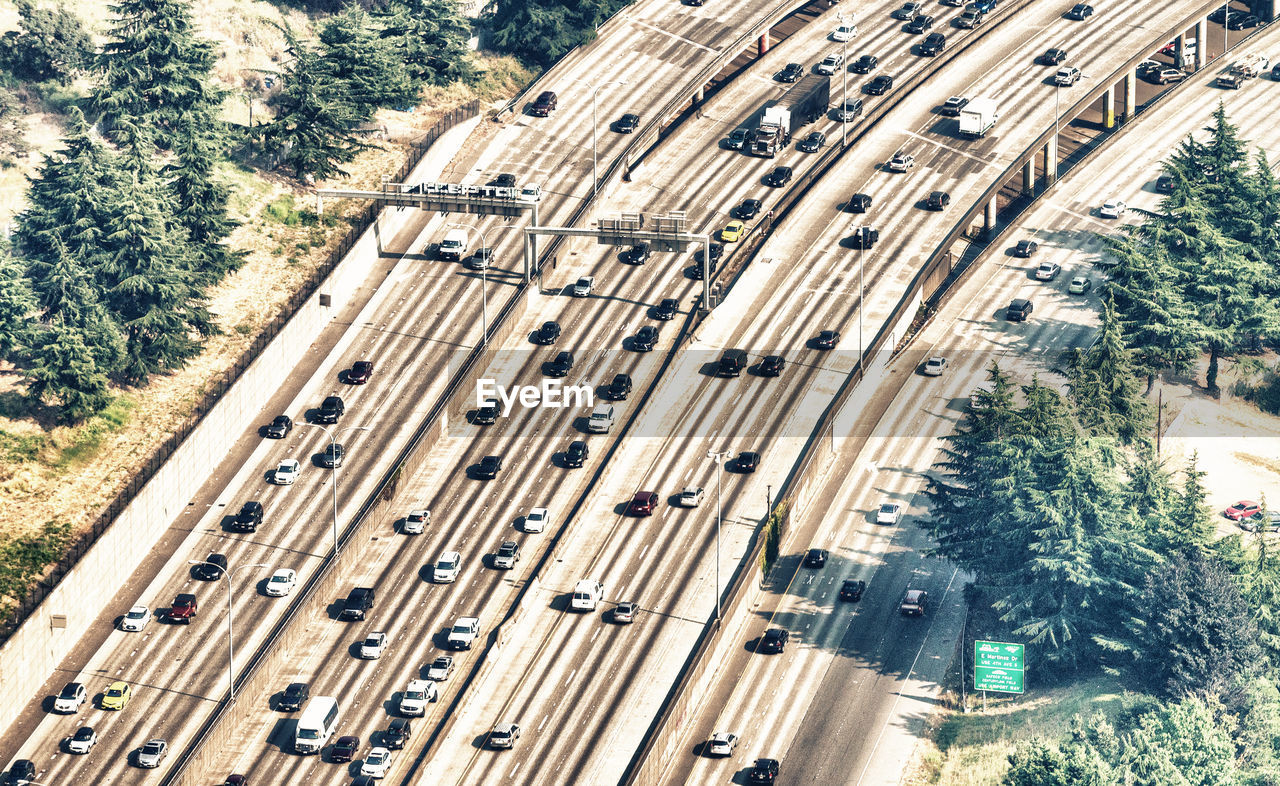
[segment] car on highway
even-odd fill
[[[922,56],[934,57],[943,51],[946,46],[946,38],[944,34],[940,32],[935,32],[929,34],[919,46],[918,52]]]
[[[695,486],[686,486],[681,492],[677,500],[679,506],[684,507],[699,507],[704,497],[704,492],[703,488]]]
[[[613,622],[620,624],[629,624],[634,622],[635,615],[638,610],[638,604],[631,602],[620,602],[614,609],[612,613]]]
[[[501,188],[512,188],[516,185],[517,179],[515,175],[511,173],[500,173],[493,179],[486,184],[490,186]]]
[[[928,358],[925,362],[922,369],[923,374],[927,376],[941,376],[944,372],[947,366],[947,358],[940,356],[934,356]]]
[[[804,567],[815,568],[821,568],[825,566],[830,552],[824,549],[812,548],[807,551],[803,561]]]
[[[735,128],[728,136],[725,141],[726,146],[730,149],[737,150],[742,150],[746,144],[748,137],[748,131],[743,128]]]
[[[273,483],[280,485],[291,485],[295,483],[300,475],[300,471],[301,465],[299,460],[290,458],[282,460],[278,465],[272,476]]]
[[[623,263],[630,264],[644,264],[652,255],[652,251],[649,243],[639,243],[633,245],[620,253],[619,258]]]
[[[758,199],[749,198],[744,200],[735,212],[739,219],[746,220],[750,220],[756,217],[762,211],[762,201]]]
[[[793,174],[792,168],[788,166],[778,166],[764,177],[764,184],[773,187],[782,187],[786,185],[791,181]]]
[[[257,528],[263,523],[264,509],[261,502],[252,500],[244,503],[232,521],[230,528],[237,531],[256,532]]]
[[[853,247],[859,249],[871,249],[878,240],[879,232],[876,228],[861,226],[856,228],[850,237],[850,241]]]
[[[864,580],[845,579],[842,583],[839,592],[839,598],[844,601],[856,602],[860,600],[865,591],[866,583]]]
[[[73,735],[66,740],[66,748],[69,753],[82,755],[87,754],[92,750],[97,741],[97,734],[93,727],[87,726],[82,726],[75,731]]]
[[[816,66],[815,70],[819,74],[830,76],[834,74],[843,64],[843,55],[839,52],[835,52],[828,55]]]
[[[430,511],[426,509],[413,509],[406,516],[402,528],[403,534],[422,534],[430,523],[431,517]]]
[[[1035,280],[1048,281],[1055,279],[1059,274],[1061,270],[1060,266],[1057,262],[1049,261],[1044,261],[1039,264],[1034,273]]]
[[[572,288],[572,295],[575,297],[586,297],[590,296],[593,290],[594,282],[594,277],[590,276],[585,276],[579,278]]]
[[[354,363],[346,375],[346,382],[349,384],[359,385],[366,384],[370,379],[374,369],[374,362],[366,360],[361,360]]]
[[[869,54],[862,55],[850,65],[850,70],[856,73],[866,74],[875,69],[878,65],[878,57]]]
[[[755,472],[760,464],[761,458],[759,453],[754,451],[743,451],[737,456],[735,465],[738,472],[746,474]]]
[[[502,457],[493,455],[482,457],[475,470],[475,476],[480,479],[494,479],[502,467]]]
[[[717,757],[726,757],[731,756],[738,743],[739,739],[737,735],[729,732],[715,732],[706,745],[706,755]]]
[[[388,647],[389,641],[386,633],[381,631],[368,634],[362,642],[359,648],[359,657],[363,659],[379,659]]]
[[[427,670],[426,676],[428,680],[437,681],[446,681],[451,675],[454,668],[454,661],[452,656],[448,655],[442,655],[435,658],[429,666]]]
[[[609,400],[618,401],[625,400],[632,391],[632,380],[629,375],[620,373],[615,375],[610,384],[606,386],[602,392],[603,397]]]
[[[1124,216],[1127,210],[1126,203],[1118,199],[1110,199],[1105,201],[1103,205],[1100,209],[1100,216],[1103,218],[1118,218]]]
[[[357,587],[352,589],[343,602],[343,607],[339,614],[339,619],[350,620],[365,620],[368,611],[373,608],[375,599],[375,589],[367,587]]]
[[[129,632],[139,632],[145,629],[152,617],[150,610],[146,606],[140,605],[135,605],[129,609],[122,619],[120,625],[121,630]]]
[[[1235,521],[1239,521],[1243,519],[1259,513],[1262,509],[1260,504],[1251,500],[1242,500],[1235,503],[1223,510],[1222,515],[1226,518]]]
[[[456,620],[446,637],[446,643],[451,649],[460,650],[470,650],[479,634],[479,619],[475,617],[461,617]]]
[[[373,748],[365,757],[360,769],[360,775],[375,778],[384,778],[390,770],[392,762],[392,753],[386,746],[378,746]]]
[[[748,778],[750,783],[757,783],[772,784],[776,782],[779,772],[780,766],[778,761],[774,759],[762,758],[756,760]]]
[[[1168,67],[1164,67],[1159,69],[1149,71],[1146,75],[1148,79],[1156,84],[1162,85],[1184,81],[1188,75],[1186,72],[1178,68]]]
[[[87,700],[87,690],[83,684],[78,682],[67,682],[54,701],[53,709],[54,713],[72,714],[77,713]]]
[[[494,555],[493,562],[495,568],[506,569],[513,569],[520,558],[520,553],[519,544],[514,541],[504,541],[500,545]]]
[[[36,778],[36,770],[35,765],[31,760],[23,759],[17,759],[11,766],[7,782],[13,786],[24,786],[31,783]]]
[[[820,131],[812,131],[804,139],[797,143],[797,150],[810,153],[817,152],[825,145],[826,139],[825,135]],[[722,232],[722,239],[728,240],[728,238],[724,238]]]
[[[614,123],[614,130],[619,133],[628,134],[632,133],[637,130],[640,122],[640,116],[634,113],[625,113]]]
[[[789,639],[789,631],[781,628],[770,628],[765,632],[758,645],[757,649],[761,652],[774,654],[783,652]]]
[[[900,520],[902,512],[902,505],[895,503],[882,503],[877,510],[876,519],[876,524],[891,525],[897,524]]]
[[[513,749],[520,736],[520,726],[514,723],[497,723],[489,735],[488,743],[489,747],[495,749]]]
[[[921,616],[925,613],[927,602],[927,592],[920,590],[908,589],[905,593],[899,607],[900,614],[908,616]]]
[[[474,271],[486,271],[492,262],[494,254],[494,249],[483,247],[475,250],[475,252],[464,259],[461,264],[464,268]]]
[[[914,156],[905,152],[900,150],[893,155],[889,161],[887,167],[892,172],[905,172],[914,167],[915,161]]]
[[[266,595],[274,597],[282,597],[290,595],[297,583],[297,576],[296,571],[289,569],[279,569],[273,573],[266,583],[265,590]]]
[[[659,327],[651,325],[643,325],[632,339],[632,350],[639,352],[645,352],[652,351],[655,347],[659,339]]]
[[[541,117],[546,117],[558,107],[558,97],[556,93],[552,91],[543,91],[535,100],[530,109],[530,114]]]
[[[412,728],[410,720],[403,718],[396,718],[391,720],[387,730],[381,734],[382,744],[390,750],[400,750],[404,748],[412,736]]]
[[[528,512],[524,517],[522,528],[526,533],[539,533],[544,532],[549,525],[550,521],[549,509],[543,507],[535,507]]]
[[[292,429],[293,425],[291,418],[283,414],[275,417],[270,424],[265,427],[264,432],[266,437],[276,439],[282,439],[288,436]]]
[[[540,184],[536,183],[527,183],[521,187],[520,194],[521,198],[530,202],[540,202],[542,197],[542,190]]]
[[[783,356],[779,355],[767,355],[761,361],[758,370],[759,376],[770,377],[779,377],[785,368],[785,360]]]
[[[639,491],[634,494],[627,507],[627,514],[634,516],[647,516],[652,515],[656,507],[658,500],[658,493],[651,491]]]
[[[1076,21],[1083,21],[1094,14],[1094,7],[1083,3],[1079,3],[1074,5],[1071,9],[1066,12],[1065,18]]]
[[[565,350],[557,353],[553,360],[546,364],[544,370],[547,376],[552,377],[565,377],[572,369],[574,365],[574,357],[572,352]]]
[[[361,747],[361,742],[359,737],[352,735],[347,735],[339,738],[332,747],[330,753],[330,760],[335,763],[351,762]]]
[[[834,29],[830,36],[833,41],[842,43],[850,41],[857,35],[858,29],[855,23],[846,23],[838,26]]]
[[[582,440],[576,440],[571,442],[566,451],[564,459],[567,466],[573,468],[578,468],[582,467],[589,456],[589,449],[586,442]]]
[[[1225,26],[1228,30],[1242,30],[1255,27],[1261,24],[1261,20],[1258,15],[1251,13],[1237,13],[1231,15],[1228,19]]]
[[[658,305],[654,306],[652,316],[656,319],[666,321],[673,319],[678,312],[679,302],[676,298],[664,298]]]
[[[906,32],[914,34],[922,34],[933,27],[934,19],[931,15],[919,14],[904,27]]]
[[[1036,240],[1024,239],[1018,242],[1013,250],[1014,256],[1022,258],[1029,258],[1035,254],[1038,250],[1038,244]]]
[[[786,83],[795,83],[803,74],[803,66],[798,63],[789,63],[774,77],[779,81]]]
[[[873,205],[873,199],[870,195],[863,193],[854,193],[846,204],[846,212],[857,213],[864,213]]]
[[[1027,320],[1034,307],[1031,300],[1024,298],[1016,298],[1011,301],[1005,312],[1005,320],[1012,322],[1023,322]]]
[[[321,424],[336,424],[345,413],[345,404],[342,398],[336,395],[326,397],[322,402],[320,407],[315,415],[314,422]]]
[[[472,422],[477,425],[493,425],[501,412],[498,402],[494,401],[486,401],[477,409]]]
[[[950,202],[950,197],[948,193],[944,191],[935,190],[930,193],[924,202],[927,209],[935,211],[940,211],[946,208]]]
[[[892,76],[887,74],[881,74],[874,77],[862,86],[863,91],[870,95],[882,95],[892,88],[894,80]]]
[[[1068,291],[1071,294],[1084,294],[1089,292],[1092,287],[1092,280],[1086,276],[1074,276],[1069,284]]]
[[[901,8],[893,12],[892,15],[903,21],[910,21],[916,17],[920,12],[923,4],[920,2],[906,2]]]
[[[835,111],[835,120],[842,122],[847,122],[852,121],[861,116],[864,110],[864,106],[861,98],[852,98],[844,101]]]
[[[1175,185],[1175,181],[1172,175],[1166,174],[1161,174],[1156,179],[1154,187],[1157,193],[1166,194],[1172,193]]]
[[[1082,75],[1078,68],[1071,66],[1062,66],[1056,72],[1053,80],[1055,85],[1060,86],[1071,86],[1077,83],[1081,79]]]
[[[210,553],[204,560],[193,567],[192,574],[197,579],[205,581],[217,581],[226,573],[228,564],[226,556],[220,553]]]
[[[307,683],[298,682],[289,684],[281,695],[277,705],[278,710],[286,712],[297,712],[309,698],[309,687]]]
[[[461,555],[456,551],[447,551],[442,553],[434,565],[432,571],[432,583],[449,583],[456,580],[460,571]]]
[[[1041,65],[1056,66],[1062,64],[1067,58],[1067,54],[1066,50],[1059,48],[1049,48],[1038,58]]]
[[[812,341],[813,347],[817,349],[826,350],[834,349],[841,337],[839,331],[831,330],[822,330]]]
[[[438,689],[433,681],[414,679],[409,682],[401,693],[398,708],[399,714],[409,716],[424,716],[427,702],[436,701],[438,697]]]
[[[331,442],[320,455],[319,460],[320,466],[327,468],[340,468],[344,462],[345,458],[345,446],[341,443],[335,443]]]
[[[196,595],[189,593],[181,593],[176,596],[167,613],[167,617],[170,622],[180,622],[188,625],[198,612],[198,604]]]
[[[168,752],[168,746],[165,740],[157,738],[148,740],[139,751],[136,759],[138,767],[151,769],[159,767]]]
[[[745,224],[740,220],[735,219],[727,223],[725,227],[721,229],[719,236],[722,241],[727,242],[736,242],[740,240],[746,229]]]
[[[531,340],[536,344],[547,345],[553,344],[557,341],[561,334],[561,328],[557,322],[553,321],[546,321],[534,333]]]
[[[964,107],[968,105],[969,101],[968,97],[958,96],[951,96],[939,107],[938,111],[940,115],[950,117],[958,117]]]

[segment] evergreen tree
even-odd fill
[[[1212,710],[1201,700],[1192,698],[1170,705],[1163,706],[1142,716],[1132,735],[1131,745],[1137,750],[1143,748],[1160,752],[1156,760],[1167,760],[1179,776],[1179,780],[1134,780],[1135,783],[1165,784],[1185,782],[1194,786],[1228,786],[1235,782],[1234,750],[1229,734],[1215,720]],[[1135,764],[1142,756],[1134,756],[1131,760]]]
[[[1145,522],[1149,531],[1163,532],[1166,527],[1166,520],[1174,499],[1174,494],[1171,477],[1149,441],[1142,441],[1135,446],[1135,455],[1126,459],[1125,474],[1127,481],[1123,494],[1123,505],[1126,510],[1131,510],[1138,521]]]
[[[56,319],[42,329],[34,342],[23,373],[28,382],[27,396],[34,401],[55,403],[61,407],[61,417],[64,422],[77,422],[103,409],[110,400],[107,387],[107,376],[94,360],[94,355],[80,330],[63,323],[61,319]]]
[[[106,375],[116,368],[124,356],[124,341],[117,325],[101,301],[92,275],[68,252],[59,239],[54,238],[53,261],[31,266],[32,288],[42,320],[47,324],[56,322],[65,330],[78,332],[85,340],[94,358],[95,367]]]
[[[1073,371],[1071,390],[1080,423],[1091,433],[1114,438],[1124,444],[1131,444],[1148,434],[1151,426],[1150,409],[1138,390],[1138,385],[1112,301],[1108,298],[1103,305],[1102,322],[1099,340],[1092,350],[1083,356]]]
[[[1061,750],[1050,742],[1039,738],[1033,738],[1018,743],[1013,754],[1008,755],[1010,767],[1001,782],[1005,786],[1109,786],[1114,783],[1111,768],[1091,749],[1084,747]]]
[[[1122,325],[1127,347],[1132,350],[1131,360],[1135,373],[1147,378],[1146,392],[1150,393],[1157,376],[1166,370],[1176,373],[1184,373],[1192,369],[1199,352],[1200,331],[1176,281],[1179,273],[1165,257],[1139,238],[1131,235],[1120,239],[1109,238],[1107,242],[1118,262],[1106,287],[1106,295],[1114,304],[1116,314]]]
[[[174,221],[184,229],[190,241],[193,260],[191,267],[213,283],[243,265],[246,252],[231,247],[225,242],[239,224],[229,215],[230,185],[217,173],[217,165],[224,141],[222,135],[209,132],[185,132],[190,128],[222,128],[211,118],[194,117],[208,112],[193,112],[191,120],[182,122],[173,139],[173,161],[164,170],[174,206]]]
[[[471,82],[479,75],[467,44],[471,31],[471,23],[461,12],[461,5],[451,0],[391,0],[378,14],[383,27],[381,36],[390,42],[413,84],[419,86],[425,84],[441,86],[455,82]]]
[[[1214,531],[1211,514],[1205,502],[1206,494],[1203,483],[1205,472],[1198,470],[1198,452],[1193,452],[1183,472],[1183,484],[1168,512],[1168,529],[1170,540],[1183,547],[1202,546],[1210,542]]]
[[[1265,150],[1259,149],[1256,155],[1253,173],[1249,180],[1249,203],[1254,209],[1253,220],[1243,227],[1228,227],[1252,260],[1269,266],[1270,274],[1264,284],[1265,293],[1273,298],[1280,297],[1280,184],[1270,166]]]
[[[571,50],[594,39],[598,26],[608,19],[611,14],[626,5],[625,0],[583,0],[571,3],[564,0],[497,0],[489,7],[493,9],[492,28],[492,43],[497,50],[514,55],[524,61],[548,68]]]
[[[321,23],[319,29],[319,41],[322,52],[321,59],[324,69],[336,82],[360,121],[369,121],[376,109],[415,104],[417,99],[418,87],[399,60],[392,41],[381,37],[381,31],[374,26],[368,14],[355,5]]]
[[[60,3],[51,8],[38,8],[32,0],[16,0],[15,4],[19,15],[19,30],[7,32],[0,40],[0,60],[5,68],[21,80],[35,82],[55,81],[65,85],[91,64],[94,47],[92,39],[76,14],[69,11]]]
[[[13,257],[7,245],[0,247],[0,358],[14,359],[16,352],[29,346],[32,342],[32,320],[37,310],[36,300],[25,274],[25,266]]]

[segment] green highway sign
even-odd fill
[[[974,690],[986,690],[1022,694],[1024,690],[1024,644],[983,641],[976,641],[974,662],[975,666],[974,681]]]

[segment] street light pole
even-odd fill
[[[228,661],[229,699],[232,704],[235,700],[234,675],[233,624],[232,582],[231,577],[234,573],[247,568],[267,568],[267,564],[260,563],[241,565],[230,571],[226,568],[203,560],[188,560],[188,564],[199,565],[209,565],[219,570],[219,578],[226,579],[227,583],[228,613],[228,645],[229,657]]]
[[[482,262],[482,338],[481,347],[487,346],[488,321],[487,316],[487,269],[489,262],[489,257],[483,257]],[[473,226],[456,223],[450,223],[450,227],[460,228],[466,231],[475,232],[480,236],[481,246],[481,254],[493,254],[487,242],[487,231]]]
[[[333,522],[332,526],[333,546],[333,553],[335,557],[338,553],[338,466],[336,459],[332,468],[333,476]],[[322,424],[304,423],[301,425],[314,427],[322,429],[330,439],[332,446],[336,446],[336,435],[332,429]],[[364,426],[352,426],[338,431],[337,433],[354,430],[365,431],[371,431],[370,427]]]
[[[597,102],[599,90],[608,85],[628,85],[627,81],[613,80],[601,83],[593,88],[592,93],[593,169],[593,185],[592,196],[594,200],[598,190],[598,108]],[[579,82],[584,80],[573,80]]]
[[[717,496],[716,529],[716,574],[715,597],[716,610],[715,619],[718,627],[722,616],[721,610],[720,569],[721,528],[722,518],[721,479],[723,468],[723,460],[732,452],[728,449],[720,451],[708,451],[707,456],[713,460],[717,467]]]

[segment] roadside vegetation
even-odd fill
[[[950,438],[928,484],[936,551],[972,574],[965,652],[971,653],[975,638],[1027,644],[1027,696],[997,701],[993,716],[951,714],[933,732],[938,752],[927,757],[915,782],[1031,786],[1280,784],[1280,696],[1275,685],[1280,658],[1280,560],[1266,508],[1249,522],[1254,531],[1217,539],[1195,454],[1183,466],[1170,466],[1155,453],[1153,408],[1146,395],[1161,374],[1185,374],[1207,356],[1206,390],[1216,393],[1220,359],[1261,350],[1280,336],[1276,297],[1280,292],[1280,192],[1263,152],[1250,161],[1246,145],[1220,107],[1204,141],[1188,138],[1164,165],[1171,184],[1159,207],[1121,238],[1108,239],[1116,265],[1109,272],[1098,342],[1073,356],[1065,396],[1037,379],[1019,386],[993,364],[989,389],[974,391],[965,421]],[[954,676],[971,686],[972,672]]]

